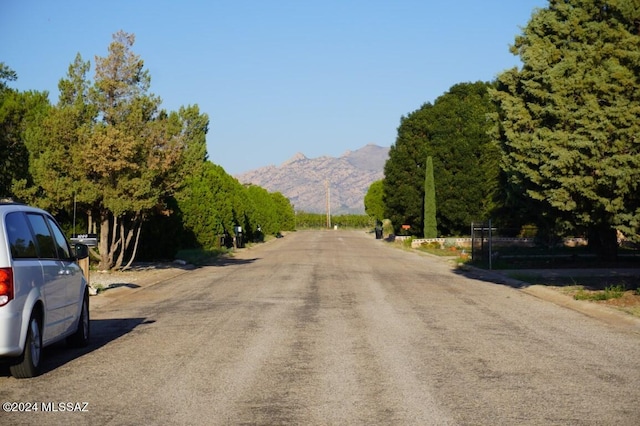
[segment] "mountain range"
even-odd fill
[[[364,214],[364,197],[372,183],[383,178],[384,165],[388,157],[389,148],[369,144],[355,151],[348,151],[339,157],[324,156],[316,158],[308,158],[302,153],[298,153],[279,166],[271,165],[246,172],[235,176],[242,184],[254,184],[264,188],[270,192],[280,192],[291,201],[296,211],[302,211],[310,213],[326,213],[328,205],[332,214]]]

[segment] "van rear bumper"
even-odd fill
[[[21,355],[23,351],[22,343],[20,337],[22,326],[22,318],[20,312],[13,312],[5,308],[10,308],[11,301],[10,304],[1,308],[0,309],[0,357],[13,357]]]

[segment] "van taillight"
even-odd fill
[[[11,267],[7,268],[0,268],[0,307],[6,304],[14,298],[13,272]]]

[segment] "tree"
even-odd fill
[[[145,259],[171,257],[181,248],[215,248],[223,231],[232,232],[235,225],[241,225],[249,235],[259,223],[267,233],[294,229],[295,217],[290,201],[279,193],[270,194],[262,188],[248,190],[219,166],[209,162],[206,146],[209,118],[195,105],[170,112],[160,109],[160,99],[148,93],[150,78],[139,57],[131,52],[134,36],[121,32],[114,35],[107,58],[96,58],[96,77],[93,83],[87,76],[91,66],[78,54],[58,86],[60,93],[57,105],[50,105],[47,93],[30,92],[20,93],[9,88],[6,82],[16,79],[14,72],[0,63],[0,159],[4,167],[0,179],[0,196],[16,195],[30,203],[48,209],[60,217],[69,217],[76,201],[79,211],[86,211],[88,220],[79,220],[89,233],[100,232],[99,269],[127,268],[136,257],[139,246],[146,250]],[[142,225],[150,220],[155,229],[141,233]],[[150,237],[139,243],[145,233]]]
[[[96,106],[100,119],[92,129],[87,141],[89,149],[85,151],[83,159],[88,170],[87,179],[100,189],[92,203],[100,221],[100,269],[122,266],[125,254],[130,253],[130,261],[133,260],[142,224],[151,211],[163,208],[162,202],[165,197],[175,192],[180,182],[175,179],[184,146],[184,136],[180,129],[170,126],[169,115],[159,110],[160,98],[148,93],[151,79],[141,59],[130,50],[136,38],[132,35],[121,31],[114,35],[114,40],[109,47],[109,56],[96,58],[95,81],[90,93],[91,102]]]
[[[492,94],[500,107],[500,114],[494,117],[504,156],[503,167],[511,183],[522,188],[526,195],[544,207],[546,212],[575,231],[586,230],[590,243],[604,259],[614,259],[617,252],[616,229],[636,239],[640,222],[640,145],[637,138],[640,131],[640,57],[637,50],[640,43],[640,6],[637,2],[588,0],[551,0],[547,8],[537,10],[510,50],[524,62],[522,68],[509,70],[499,76],[497,89]]]
[[[163,202],[181,186],[180,167],[189,139],[187,117],[159,110],[160,99],[149,93],[150,77],[141,59],[131,51],[135,36],[122,32],[115,33],[107,57],[96,57],[95,79],[92,86],[86,76],[90,66],[78,55],[69,69],[67,77],[59,82],[60,95],[58,104],[46,116],[32,134],[25,137],[30,153],[30,169],[34,184],[24,183],[19,189],[36,204],[62,209],[68,208],[76,199],[79,207],[86,210],[91,224],[96,220],[99,225],[99,269],[127,267],[135,258],[142,224],[151,213],[159,211],[170,213]],[[129,262],[125,266],[125,255]]]
[[[90,185],[82,185],[84,173],[84,163],[82,159],[85,155],[86,145],[82,136],[89,130],[89,125],[95,118],[96,112],[87,102],[87,84],[85,80],[90,63],[82,61],[81,55],[77,55],[74,62],[69,66],[68,79],[59,81],[60,95],[58,105],[50,107],[36,115],[39,117],[24,135],[24,141],[29,153],[29,179],[22,179],[13,186],[16,193],[32,204],[56,213],[66,210],[71,211],[76,194],[80,200],[93,196],[96,188]]]
[[[487,114],[497,110],[488,93],[489,83],[477,82],[457,84],[450,88],[448,92],[437,98],[433,105],[427,104],[401,120],[396,143],[391,147],[388,160],[385,165],[384,200],[387,216],[396,227],[404,223],[411,225],[411,233],[416,234],[424,231],[424,188],[426,167],[425,160],[430,155],[433,160],[436,192],[439,200],[436,214],[439,231],[444,235],[459,235],[467,233],[471,221],[487,219],[495,207],[494,199],[499,183],[499,166],[500,152],[497,145],[488,134],[490,124],[487,120]]]
[[[364,199],[365,209],[366,214],[377,221],[381,221],[385,218],[384,215],[383,190],[383,180],[379,180],[372,183],[369,188],[366,194]]]
[[[468,233],[470,222],[488,219],[496,206],[493,201],[499,184],[499,170],[500,150],[488,133],[490,126],[486,116],[496,110],[488,91],[492,84],[484,82],[456,84],[435,101],[431,121],[431,133],[426,143],[426,155],[432,156],[434,164],[435,191],[438,196],[437,221],[440,232],[445,235],[460,235]]]
[[[246,229],[247,234],[252,238],[258,226],[260,226],[262,234],[275,234],[280,231],[287,230],[293,230],[295,225],[295,220],[292,207],[289,200],[279,192],[270,193],[265,189],[255,185],[248,185],[244,187],[248,196],[249,204],[247,211],[247,216],[246,225],[251,227]]]
[[[254,185],[249,185],[245,187],[248,195],[251,207],[250,220],[253,228],[245,230],[248,234],[256,230],[259,225],[263,233],[272,234],[281,230],[277,210],[270,193],[264,188]]]
[[[275,207],[276,213],[279,220],[279,230],[284,231],[291,231],[295,230],[296,222],[294,209],[289,199],[285,197],[282,193],[278,192],[274,192],[270,194]]]
[[[199,246],[206,249],[211,249],[218,246],[219,238],[225,230],[229,230],[232,225],[230,219],[225,219],[227,208],[226,204],[220,203],[220,199],[216,199],[216,193],[220,192],[219,185],[221,169],[209,162],[205,162],[201,168],[186,179],[184,188],[177,194],[178,205],[182,215],[183,225],[190,233],[194,235]],[[225,228],[225,222],[229,223]]]
[[[15,181],[21,181],[26,183],[29,178],[29,151],[24,141],[25,133],[32,131],[37,123],[50,106],[46,92],[29,92],[21,93],[9,87],[8,83],[17,80],[17,74],[4,63],[0,63],[0,171],[0,197],[12,197],[16,196],[13,186]]]
[[[16,81],[18,77],[16,72],[13,70],[3,62],[0,62],[0,92],[9,90],[10,89],[7,83],[11,81]]]
[[[185,226],[195,234],[201,246],[205,248],[211,248],[216,245],[219,236],[225,233],[233,234],[235,226],[242,226],[245,232],[251,231],[258,224],[252,216],[254,210],[246,190],[242,184],[235,178],[226,173],[222,167],[207,161],[203,165],[200,173],[195,173],[188,179],[184,188],[178,195],[179,207],[183,214]]]
[[[426,164],[425,182],[424,189],[425,193],[424,198],[424,238],[437,238],[436,202],[435,183],[433,171],[433,164],[432,157],[428,156]]]
[[[171,129],[170,134],[181,135],[183,145],[182,154],[182,158],[180,162],[180,174],[177,178],[178,183],[187,176],[198,174],[205,163],[208,159],[208,155],[206,145],[206,136],[208,132],[209,124],[209,118],[207,114],[201,113],[197,105],[191,105],[193,106],[181,107],[177,113],[171,113],[169,118]]]
[[[426,103],[419,109],[401,119],[395,144],[390,147],[388,159],[384,166],[383,195],[383,201],[385,209],[384,217],[391,220],[397,234],[401,225],[406,224],[411,226],[409,233],[418,234],[423,228],[423,217],[422,206],[424,183],[424,166],[423,162],[426,157],[425,146],[429,134],[430,118],[433,105]]]

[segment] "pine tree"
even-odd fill
[[[640,145],[638,141],[640,122],[640,4],[632,1],[570,0],[550,0],[549,6],[536,12],[512,48],[512,52],[519,55],[523,63],[522,69],[513,69],[500,74],[498,89],[492,94],[502,109],[497,121],[504,155],[504,169],[512,183],[526,191],[527,196],[545,206],[548,214],[575,232],[585,232],[589,237],[589,244],[597,248],[602,258],[615,258],[617,250],[616,229],[636,237],[640,220]]]
[[[86,76],[90,66],[78,55],[69,69],[68,76],[59,83],[60,94],[59,101],[31,131],[25,133],[25,143],[28,147],[30,156],[30,170],[34,184],[26,183],[16,186],[29,201],[44,207],[52,207],[56,210],[69,208],[75,199],[88,214],[91,222],[100,224],[99,269],[121,268],[125,263],[125,253],[133,262],[142,224],[151,213],[164,210],[163,201],[175,192],[181,182],[179,168],[190,139],[185,132],[193,127],[186,124],[187,118],[159,111],[160,99],[148,93],[150,78],[141,59],[131,51],[135,37],[130,34],[118,31],[109,47],[109,56],[96,58],[96,76],[92,86]]]

